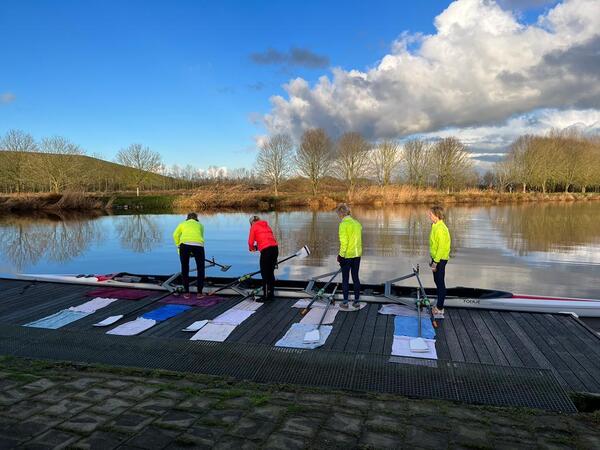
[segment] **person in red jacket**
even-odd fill
[[[260,269],[263,282],[263,301],[269,301],[274,299],[275,279],[274,272],[277,264],[278,254],[279,254],[277,241],[267,221],[262,220],[257,216],[250,217],[250,230],[248,242],[250,252],[260,251]]]

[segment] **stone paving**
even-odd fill
[[[438,401],[419,400],[389,395],[355,394],[292,386],[277,386],[238,382],[221,378],[165,372],[57,363],[3,357],[0,361],[0,448],[155,449],[214,448],[218,449],[389,448],[422,448],[426,449],[485,448],[504,449],[527,448],[562,449],[571,448],[600,449],[600,413],[564,415],[524,409],[477,407]]]

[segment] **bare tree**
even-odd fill
[[[371,153],[373,169],[377,180],[380,185],[385,187],[391,183],[392,178],[398,167],[400,162],[400,146],[396,141],[390,140],[384,140]]]
[[[366,175],[369,165],[369,152],[370,146],[360,133],[354,132],[347,132],[341,136],[337,143],[336,150],[336,158],[335,167],[337,175],[346,182],[348,193],[348,197],[351,198],[358,180]]]
[[[512,177],[513,168],[511,162],[512,161],[507,158],[496,162],[493,167],[494,181],[496,188],[499,192],[504,192],[509,185],[510,185],[512,181],[511,177]]]
[[[423,187],[427,184],[430,166],[431,154],[431,144],[425,141],[419,140],[412,140],[405,143],[402,153],[401,167],[404,174],[405,181],[409,184],[419,188]]]
[[[323,128],[305,130],[303,134],[300,146],[298,148],[295,157],[296,166],[299,173],[310,180],[313,196],[317,195],[320,184],[323,178],[331,172],[331,166],[333,147],[331,140]]]
[[[464,186],[472,176],[473,170],[473,164],[467,153],[466,148],[459,140],[453,137],[449,137],[436,142],[432,150],[432,162],[433,174],[437,188],[448,191]]]
[[[5,163],[0,170],[3,179],[10,185],[14,185],[15,191],[20,193],[23,189],[23,185],[26,177],[25,166],[28,152],[35,152],[38,150],[36,142],[31,135],[16,129],[10,129],[0,141],[0,150],[7,152],[4,156]]]
[[[28,169],[29,175],[44,184],[46,183],[52,192],[59,193],[67,189],[75,187],[82,188],[86,173],[85,168],[85,162],[82,157],[85,153],[81,147],[65,138],[58,136],[48,138],[42,139],[39,149],[39,153],[36,157],[29,160]]]
[[[269,183],[273,188],[275,196],[278,196],[280,184],[291,171],[291,163],[293,147],[293,143],[288,134],[277,134],[267,138],[261,145],[256,160],[256,166],[259,176]]]
[[[133,144],[128,147],[119,151],[116,157],[116,162],[134,169],[133,178],[136,188],[136,194],[139,196],[141,186],[151,173],[155,172],[162,167],[162,163],[160,154],[151,150],[151,149],[140,144]]]

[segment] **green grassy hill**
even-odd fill
[[[61,186],[59,191],[70,189],[84,190],[90,192],[107,192],[135,190],[137,169],[130,168],[119,164],[83,155],[69,155],[34,153],[21,153],[0,151],[0,192],[8,193],[15,192],[46,192],[54,190],[51,184],[56,183]],[[189,182],[153,173],[147,173],[142,185],[142,190],[159,190],[185,188],[191,187]]]

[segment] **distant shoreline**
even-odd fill
[[[380,208],[397,205],[426,205],[438,203],[450,205],[478,205],[511,204],[538,202],[572,202],[600,200],[600,193],[555,193],[525,192],[501,193],[490,190],[471,189],[452,193],[448,193],[430,189],[418,189],[407,186],[391,186],[384,188],[371,186],[357,189],[349,200],[346,191],[334,191],[313,196],[306,192],[283,192],[276,197],[268,191],[240,186],[209,186],[191,191],[147,191],[138,197],[133,193],[126,192],[110,194],[95,193],[35,194],[8,194],[0,195],[0,213],[39,211],[143,210],[156,211],[204,211],[245,210],[270,211],[295,209],[332,210],[338,202],[345,201],[357,206]]]

